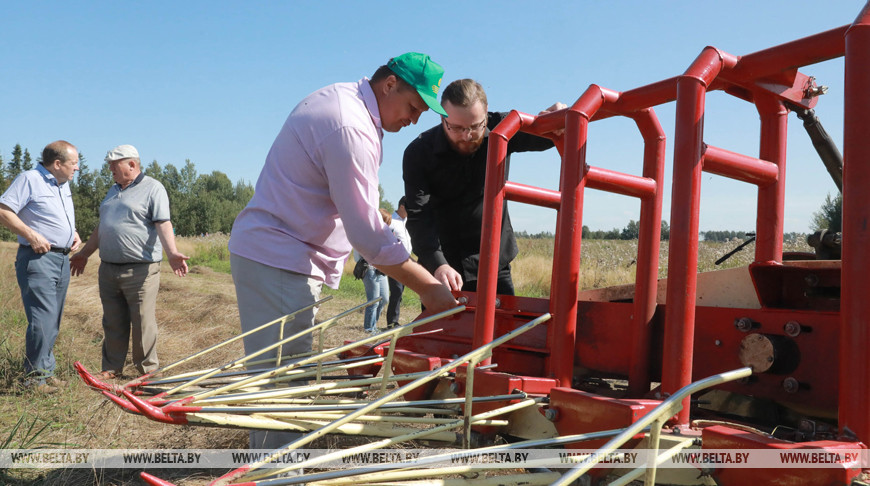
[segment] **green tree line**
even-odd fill
[[[194,164],[188,159],[180,169],[170,163],[162,166],[156,160],[142,167],[144,173],[160,181],[166,189],[169,197],[173,225],[178,236],[189,236],[219,232],[229,233],[235,218],[253,196],[254,187],[248,182],[232,182],[223,172],[215,171],[208,174],[198,174]],[[99,205],[114,182],[107,163],[103,163],[99,170],[90,170],[85,156],[79,154],[79,170],[70,182],[75,207],[77,231],[85,240],[97,226],[99,218]],[[6,190],[13,179],[23,171],[32,169],[34,164],[28,150],[16,145],[8,163],[0,155],[0,193]],[[4,227],[0,227],[0,240],[15,240],[15,235]],[[36,163],[42,162],[38,156]]]
[[[251,184],[244,182],[233,183],[223,172],[214,171],[209,174],[198,174],[194,164],[188,159],[180,170],[171,163],[161,167],[156,160],[143,167],[144,173],[162,182],[168,193],[174,228],[179,236],[188,236],[218,232],[229,233],[236,215],[241,211],[253,195],[254,189]],[[113,182],[107,163],[103,163],[99,171],[91,171],[84,156],[80,154],[80,169],[71,183],[78,230],[81,236],[86,239],[97,225],[99,205]],[[4,191],[17,175],[34,167],[34,161],[28,149],[16,144],[12,150],[10,159],[6,163],[0,153],[0,194]],[[833,231],[841,231],[842,196],[837,194],[833,199],[829,194],[818,212],[814,214],[810,225],[813,230],[826,229]],[[639,222],[631,220],[623,229],[615,228],[608,231],[591,229],[587,226],[582,226],[582,238],[587,239],[629,240],[639,238]],[[723,241],[746,238],[746,231],[705,231],[699,236],[708,241]],[[553,238],[551,231],[532,234],[520,230],[516,236],[531,238]],[[385,199],[383,189],[379,186],[380,206],[393,212],[393,205]],[[0,225],[0,240],[14,240],[14,234]],[[661,239],[669,240],[669,226],[667,221],[662,221]],[[796,232],[784,235],[786,240],[801,237]],[[35,162],[41,163],[41,155]]]

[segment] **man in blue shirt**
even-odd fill
[[[24,385],[45,393],[52,393],[65,383],[54,376],[55,362],[53,347],[58,334],[70,276],[69,253],[77,248],[81,241],[76,231],[72,196],[68,182],[79,168],[77,148],[68,142],[60,140],[47,145],[43,150],[41,163],[37,168],[19,174],[0,198],[0,223],[18,235],[19,246],[15,264],[17,278],[28,323],[24,367],[28,376]]]

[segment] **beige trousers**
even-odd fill
[[[102,349],[102,369],[117,372],[123,371],[128,349],[132,337],[132,362],[140,373],[148,373],[158,368],[157,343],[156,301],[159,288],[160,273],[160,263],[113,264],[104,262],[99,266],[99,291],[103,309],[102,325],[104,332],[104,339]]]

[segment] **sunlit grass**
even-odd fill
[[[584,290],[633,283],[637,266],[638,240],[590,240],[583,240],[579,276],[580,290]],[[554,240],[543,238],[518,238],[519,254],[512,264],[512,274],[517,294],[523,296],[544,298],[549,296],[553,266]],[[227,249],[228,235],[215,234],[203,237],[178,238],[179,249],[191,257],[189,264],[207,266],[219,272],[229,272],[229,253]],[[715,261],[738,246],[743,240],[735,240],[727,242],[700,242],[698,252],[698,271],[703,272],[748,265],[754,259],[755,244],[748,245],[719,266],[715,265]],[[339,290],[324,288],[324,294],[353,298],[365,295],[362,282],[351,275],[352,261],[345,267]],[[667,276],[669,241],[662,241],[660,246],[658,272],[659,279]],[[784,252],[808,252],[812,251],[803,238],[784,243]],[[405,290],[403,308],[408,307],[409,313],[419,309],[419,298],[413,291]]]

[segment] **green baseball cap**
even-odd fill
[[[413,52],[408,52],[392,59],[387,66],[394,73],[415,88],[425,103],[434,111],[443,116],[448,116],[437,100],[444,71],[440,65],[430,59],[429,55]]]

